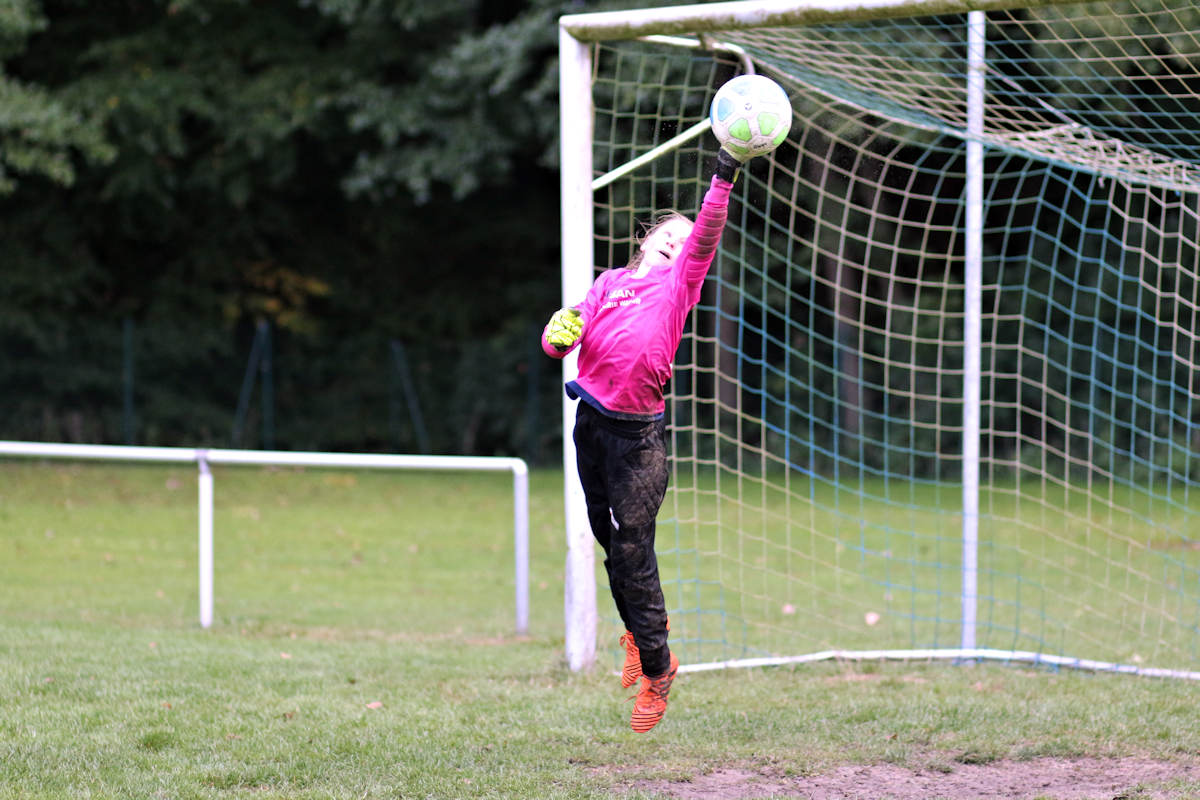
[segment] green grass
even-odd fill
[[[1183,761],[1200,750],[1193,684],[988,665],[834,664],[682,675],[666,720],[648,736],[627,730],[630,705],[607,668],[573,674],[563,665],[561,474],[536,471],[531,480],[531,631],[527,637],[514,636],[510,480],[506,476],[228,468],[216,470],[216,620],[208,631],[197,625],[195,473],[189,468],[3,462],[0,476],[0,798],[557,798],[646,797],[643,780],[689,778],[729,765],[779,775],[814,774],[838,765],[891,763],[926,770],[1045,756],[1134,756]]]

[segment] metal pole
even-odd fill
[[[419,399],[407,359],[405,348],[400,341],[394,339],[389,342],[393,358],[394,369],[399,379],[408,407],[410,419],[418,447],[423,454],[427,454],[431,449],[427,431],[421,410]]]
[[[983,11],[972,11],[968,16],[968,63],[967,84],[968,114],[965,266],[962,473],[962,616],[961,649],[970,650],[976,647],[977,600],[981,374],[982,256],[983,209],[983,135],[986,16]]]
[[[516,634],[521,635],[527,634],[529,629],[529,540],[528,471],[522,463],[513,468],[514,510],[514,544],[516,592],[515,598],[516,620]]]
[[[591,284],[594,266],[593,243],[592,145],[591,58],[589,47],[559,28],[561,149],[560,168],[561,209],[561,258],[562,306],[572,305],[582,300]],[[564,608],[566,658],[571,671],[587,669],[594,663],[597,625],[594,544],[588,523],[582,488],[578,479],[572,433],[577,401],[571,401],[564,393],[562,402],[565,530],[567,543]],[[577,355],[573,353],[562,360],[563,381],[568,381],[577,376]]]
[[[259,360],[261,356],[262,341],[261,328],[256,327],[251,349],[240,390],[231,437],[231,444],[235,446],[241,443],[242,433],[249,407],[250,397],[253,390],[255,374],[258,370]]]
[[[213,624],[213,600],[214,596],[213,581],[214,564],[213,553],[213,478],[204,451],[197,451],[196,458],[199,470],[198,483],[199,506],[198,510],[199,522],[198,562],[199,568],[199,613],[201,627],[207,629]]]
[[[259,323],[260,334],[263,340],[262,355],[260,362],[262,423],[262,448],[266,450],[273,450],[275,446],[274,431],[275,427],[274,416],[275,407],[273,373],[273,348],[270,322],[264,320]]]
[[[123,439],[126,445],[133,445],[135,437],[134,402],[135,361],[134,356],[134,324],[132,318],[125,316],[123,323],[122,418]]]
[[[656,159],[665,153],[670,152],[711,129],[711,119],[705,118],[669,140],[592,181],[591,187],[593,191],[601,189],[619,179]]]

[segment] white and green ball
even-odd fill
[[[766,154],[778,147],[787,136],[792,120],[792,108],[786,92],[778,83],[763,75],[749,74],[735,77],[720,87],[714,96],[710,109],[710,118],[713,132],[722,146],[739,156],[747,158]]]

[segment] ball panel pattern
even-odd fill
[[[792,120],[791,105],[786,93],[778,83],[762,75],[741,75],[727,82],[717,91],[710,108],[710,119],[714,134],[722,146],[739,156],[750,157],[766,154],[779,146],[787,136]]]

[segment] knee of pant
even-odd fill
[[[628,539],[621,536],[618,541],[614,542],[611,547],[608,556],[614,570],[622,572],[634,569],[646,559],[647,544],[638,539]],[[622,533],[626,533],[629,529],[621,527]]]
[[[661,485],[648,485],[626,493],[613,504],[613,514],[618,524],[623,528],[642,528],[652,525],[655,521],[665,496],[665,482]]]
[[[614,506],[612,510],[613,517],[622,530],[646,528],[655,522],[662,501],[662,497],[652,496],[642,496],[629,499]]]
[[[624,584],[640,585],[656,574],[657,564],[651,540],[646,541],[628,541],[614,542],[609,549],[610,562],[609,571],[614,580]]]
[[[654,613],[666,620],[665,603],[661,587],[655,582],[624,579],[615,582],[617,590],[626,606],[634,615],[644,615],[648,613]]]

